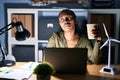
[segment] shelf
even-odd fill
[[[18,14],[20,13],[14,14],[14,13],[10,16],[12,16],[11,21],[16,20],[17,21],[21,21],[23,24],[24,28],[26,28],[30,33],[30,37],[34,37],[34,20],[33,22],[34,18],[34,14]],[[12,30],[12,37],[13,37],[16,35],[14,34],[16,31],[15,27],[16,28],[15,26]]]
[[[34,53],[35,61],[38,61],[39,59],[38,55],[39,51],[39,49],[43,49],[47,43],[50,36],[54,31],[58,31],[59,27],[59,25],[57,21],[57,18],[60,11],[64,9],[62,8],[47,8],[43,9],[43,8],[38,9],[34,8],[30,9],[26,8],[18,8],[20,9],[13,8],[9,8],[7,9],[8,15],[8,23],[10,23],[13,17],[17,18],[17,20],[21,20],[26,28],[30,31],[31,35],[31,37],[24,41],[19,41],[15,40],[14,35],[14,30],[9,31],[8,34],[8,48],[9,54],[12,54],[13,52],[12,50],[13,46],[18,45],[20,45],[25,46],[25,45],[29,46],[33,46],[34,50],[33,55]],[[120,11],[116,9],[70,9],[74,11],[77,17],[78,23],[80,27],[80,28],[85,34],[86,36],[86,24],[89,23],[97,23],[101,24],[100,20],[102,20],[107,24],[108,28],[107,28],[111,36],[115,38],[118,38],[119,36],[117,32],[119,32],[119,21]],[[118,48],[119,47],[115,46],[114,52],[117,53]],[[114,54],[115,58],[113,59],[115,59],[119,58],[116,56],[119,54]],[[29,51],[25,51],[26,53],[27,55]],[[114,20],[114,21],[111,20],[115,19]],[[113,60],[115,61],[117,60]]]
[[[108,8],[114,8],[114,0],[92,0],[91,3],[92,8],[105,8],[103,9]]]

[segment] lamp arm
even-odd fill
[[[6,53],[4,49],[0,43],[0,47],[3,57],[1,61],[3,63],[6,57]]]
[[[14,26],[15,28],[15,23],[13,22],[0,29],[0,35],[1,35],[6,32],[13,28]],[[13,25],[10,27],[8,26]]]
[[[15,23],[14,22],[11,22],[11,23],[0,29],[0,35],[1,35],[6,32],[8,31],[14,27],[15,27]],[[3,57],[1,61],[3,63],[3,61],[5,60],[6,57],[6,53],[2,45],[1,45],[1,42],[0,42],[0,49],[3,56]],[[11,25],[11,26],[10,25]],[[10,27],[9,27],[10,26]]]

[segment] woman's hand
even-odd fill
[[[94,37],[97,41],[101,41],[102,39],[102,32],[100,28],[99,27],[98,25],[97,27],[94,27],[93,31],[92,29],[92,33]]]

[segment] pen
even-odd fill
[[[31,65],[28,67],[31,69],[33,64],[32,62]]]
[[[13,70],[9,70],[5,72],[5,74],[9,73]]]

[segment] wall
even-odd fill
[[[119,0],[115,0],[116,5],[115,6],[116,8],[120,8],[120,1]],[[120,65],[120,59],[119,57],[118,62]],[[119,54],[120,52],[120,50],[118,52]],[[120,46],[119,45],[119,49],[120,49]],[[120,54],[117,55],[120,56]],[[120,41],[120,36],[119,39]],[[119,33],[120,35],[120,32]]]
[[[115,0],[115,6],[116,8],[120,8],[120,1],[119,0]]]

